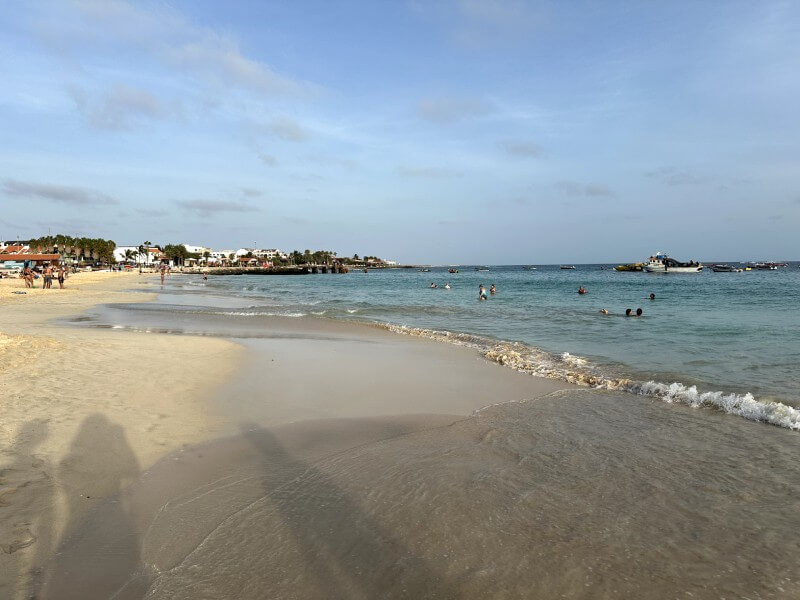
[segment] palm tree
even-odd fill
[[[134,258],[138,256],[138,252],[136,250],[130,249],[126,249],[124,253],[124,260],[127,262],[132,262]]]

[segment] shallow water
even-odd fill
[[[761,427],[720,414],[707,414],[615,392],[588,390],[557,392],[534,401],[495,406],[466,419],[423,423],[400,419],[318,421],[273,429],[245,423],[239,436],[188,449],[154,467],[123,496],[131,517],[121,522],[114,501],[100,507],[74,545],[64,546],[51,569],[58,598],[80,598],[88,589],[121,590],[115,598],[183,599],[206,598],[366,598],[797,598],[800,514],[794,500],[800,493],[800,475],[793,432]],[[113,565],[110,574],[127,573],[126,577],[96,581],[74,578],[75,567],[88,562]]]
[[[797,365],[800,361],[800,271],[795,263],[777,271],[667,275],[616,272],[607,265],[578,265],[576,270],[562,270],[555,266],[539,266],[535,271],[516,266],[494,267],[484,273],[465,266],[455,275],[440,267],[426,273],[404,269],[288,277],[244,276],[211,277],[204,283],[199,276],[171,277],[157,305],[139,306],[139,311],[173,312],[172,319],[185,312],[211,314],[229,319],[230,326],[245,331],[253,319],[275,315],[354,320],[385,324],[397,331],[474,346],[491,359],[520,370],[573,382],[661,397],[669,401],[712,408],[790,428],[800,429]],[[499,292],[484,303],[477,301],[477,284],[495,284]],[[624,308],[644,308],[643,318],[624,318]],[[578,285],[587,288],[587,295],[577,295]],[[601,307],[610,310],[610,315],[599,314]],[[427,287],[437,281],[439,289]]]

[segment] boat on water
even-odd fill
[[[455,273],[459,273],[459,270],[454,268],[449,268],[448,271],[448,273],[454,274]]]
[[[485,266],[476,266],[475,269],[475,271],[488,271],[490,270],[489,267]]]
[[[615,267],[614,266],[614,270],[622,272],[642,272],[644,269],[644,263],[630,263],[628,264],[622,264]]]
[[[709,267],[713,272],[741,272],[744,270],[741,268],[726,264],[714,264]]]
[[[522,269],[527,270],[536,270],[536,267],[531,265],[527,265],[522,267],[524,268]]]
[[[767,262],[749,262],[745,264],[755,270],[778,270],[779,267],[785,267],[788,265],[785,263],[778,263],[769,261]]]
[[[419,272],[430,272],[430,269],[428,268],[423,268],[419,270],[421,271]]]
[[[703,265],[695,261],[681,262],[667,256],[666,253],[658,252],[654,255],[649,257],[648,262],[644,265],[644,269],[650,273],[696,273],[702,271]]]
[[[562,265],[561,264],[560,269],[565,270],[574,270],[577,268],[573,265]]]

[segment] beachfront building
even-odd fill
[[[156,248],[143,248],[144,252],[143,254],[139,254],[139,246],[117,246],[114,250],[114,258],[116,262],[129,262],[138,264],[149,265],[154,263],[154,255],[160,251]],[[125,258],[128,251],[134,254],[133,258],[127,259]],[[154,250],[156,252],[150,252],[150,250]]]
[[[21,241],[12,241],[8,242],[0,242],[0,254],[16,254],[29,251],[29,247],[27,242]]]
[[[211,253],[212,249],[211,248],[197,245],[183,244],[187,251],[192,254],[196,254],[202,257],[206,252]]]
[[[13,272],[21,270],[26,266],[34,268],[44,266],[50,264],[57,265],[61,258],[59,254],[43,254],[27,252],[15,252],[17,253],[4,254],[0,253],[0,270]]]
[[[288,254],[281,251],[275,248],[270,249],[252,248],[240,248],[235,253],[237,257],[242,256],[251,255],[258,258],[261,261],[266,261],[270,262],[275,260],[277,257],[284,260],[288,258]]]
[[[210,251],[210,255],[207,260],[207,264],[212,265],[221,265],[228,264],[232,261],[230,257],[233,256],[235,260],[235,251],[232,249],[226,249],[224,250],[214,251]]]

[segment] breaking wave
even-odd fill
[[[609,376],[584,358],[567,353],[555,354],[517,342],[501,342],[476,335],[379,323],[379,327],[401,334],[421,337],[477,349],[486,359],[515,370],[537,376],[564,381],[572,384],[608,390],[625,391],[639,395],[658,398],[669,403],[679,403],[696,408],[705,407],[715,409],[753,421],[762,422],[800,432],[800,410],[780,402],[758,400],[750,393],[741,394],[712,391],[700,392],[695,385],[688,386],[678,382],[668,384],[652,381],[643,382],[623,377]]]

